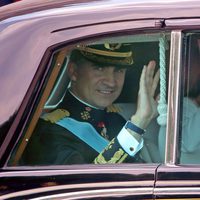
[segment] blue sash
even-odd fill
[[[104,138],[100,135],[99,134],[90,123],[85,122],[81,122],[69,117],[66,117],[55,123],[57,124],[68,130],[78,137],[80,139],[86,143],[95,150],[100,153],[108,144],[110,142]]]

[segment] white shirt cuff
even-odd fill
[[[117,137],[119,143],[126,152],[127,153],[131,156],[133,157],[143,146],[143,139],[142,137],[140,143],[139,141],[135,139],[133,135],[130,134],[128,130],[124,127],[123,127],[119,133]]]

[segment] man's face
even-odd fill
[[[123,87],[125,77],[126,69],[112,66],[104,67],[88,61],[84,61],[81,65],[77,67],[73,64],[73,73],[71,74],[71,78],[73,83],[71,88],[73,93],[82,100],[87,103],[93,106],[100,108],[104,108],[110,105],[117,99],[120,94]]]

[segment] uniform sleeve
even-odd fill
[[[112,140],[104,150],[95,158],[94,163],[97,164],[103,164],[110,163],[114,164],[115,163],[119,163],[126,162],[126,160],[135,160],[134,157],[140,150],[143,146],[143,140],[142,138],[140,142],[137,140],[123,127],[118,136],[113,139]]]

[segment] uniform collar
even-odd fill
[[[70,91],[68,90],[65,95],[65,96],[63,100],[59,105],[58,108],[64,109],[70,112],[70,117],[72,117],[76,119],[76,120],[83,121],[87,121],[96,126],[96,123],[104,121],[106,112],[106,109],[103,110],[101,109],[96,108],[82,101],[78,98]]]
[[[91,108],[99,110],[104,110],[99,108],[98,108],[89,104],[85,102],[79,98],[69,89],[69,93],[80,102],[85,105]]]

